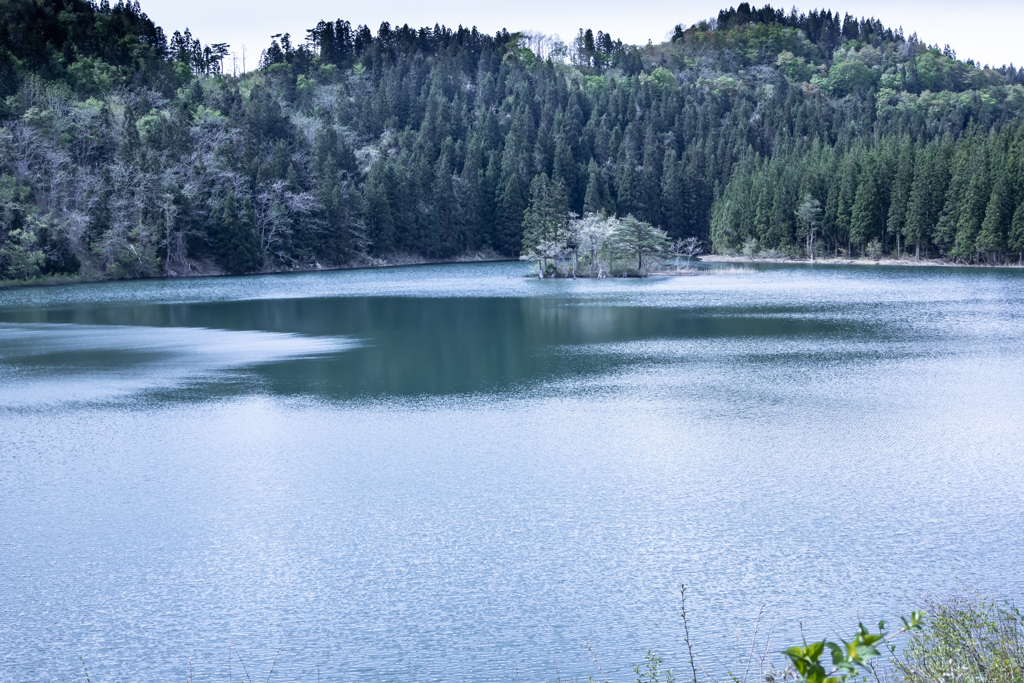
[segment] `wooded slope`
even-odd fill
[[[678,237],[698,236],[718,251],[758,248],[805,256],[807,226],[795,211],[810,198],[820,204],[813,249],[823,253],[920,250],[920,254],[983,263],[1016,262],[1024,248],[1024,70],[984,68],[871,21],[819,11],[804,15],[742,5],[694,27],[677,26],[671,42],[637,48],[587,29],[566,46],[537,35],[479,33],[475,29],[354,27],[344,21],[322,22],[299,44],[286,35],[266,49],[257,71],[234,77],[224,44],[204,45],[187,33],[166,37],[135,4],[95,5],[79,0],[7,0],[0,8],[0,277],[24,279],[46,272],[123,277],[188,273],[201,266],[235,273],[346,264],[402,252],[440,260],[487,247],[505,255],[519,254],[532,180],[542,172],[564,188],[565,211],[634,215]]]

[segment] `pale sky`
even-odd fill
[[[271,34],[288,32],[301,43],[306,31],[322,19],[347,19],[354,25],[366,24],[375,32],[382,21],[419,27],[439,23],[455,28],[460,24],[492,34],[502,28],[558,34],[567,41],[582,27],[605,31],[629,44],[660,43],[677,23],[691,24],[715,15],[726,4],[721,0],[691,0],[683,3],[666,0],[560,0],[517,0],[513,2],[471,2],[467,0],[450,0],[435,3],[392,0],[330,2],[326,0],[223,0],[213,3],[206,0],[141,0],[142,8],[168,35],[188,27],[203,43],[226,42],[237,55],[238,69],[242,67],[242,45],[246,46],[246,68],[255,68],[261,51],[269,45]],[[950,44],[960,58],[998,66],[1005,63],[1024,64],[1024,0],[848,0],[844,3],[797,5],[802,12],[819,7],[866,17],[874,16],[895,29],[902,25],[907,35],[915,31],[925,43]],[[230,58],[224,62],[226,70],[231,67]]]

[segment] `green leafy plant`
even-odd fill
[[[637,683],[674,683],[675,679],[672,670],[662,670],[663,658],[654,654],[651,650],[647,650],[642,668],[639,664],[634,666],[633,670],[637,677]]]
[[[879,647],[894,637],[902,633],[921,630],[925,612],[914,611],[909,621],[902,617],[903,625],[897,632],[886,634],[884,621],[879,622],[879,633],[872,633],[861,622],[854,636],[850,641],[840,639],[841,645],[827,640],[818,641],[788,648],[783,653],[790,661],[797,674],[796,680],[808,683],[838,683],[858,674],[858,668],[869,673],[871,661],[880,656]],[[830,669],[823,659],[827,652],[832,656]]]

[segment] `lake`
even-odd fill
[[[692,277],[558,281],[526,278],[524,263],[489,263],[225,278],[139,281],[0,291],[0,680],[79,681],[94,681],[242,680],[305,681],[533,681],[580,678],[627,680],[648,647],[684,676],[679,584],[687,583],[691,634],[707,671],[723,671],[713,657],[743,656],[761,605],[775,620],[777,650],[797,642],[801,622],[809,638],[908,613],[921,598],[965,588],[1020,599],[1024,586],[1024,270],[795,265]]]

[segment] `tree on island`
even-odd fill
[[[654,261],[669,252],[669,241],[666,233],[647,222],[639,220],[631,214],[622,219],[617,229],[611,235],[608,241],[609,248],[614,252],[631,255],[636,258],[636,270],[642,277],[646,272],[646,268]]]
[[[678,258],[686,256],[687,262],[686,267],[689,268],[691,259],[703,253],[703,248],[699,238],[695,237],[690,237],[678,240],[670,247],[670,252]]]
[[[544,279],[549,268],[549,260],[562,260],[569,251],[577,255],[579,246],[578,232],[573,232],[574,240],[570,245],[570,235],[567,230],[571,216],[568,210],[568,202],[564,188],[559,182],[551,180],[546,174],[542,173],[534,178],[531,184],[529,205],[523,215],[523,233],[521,259],[537,261],[539,276]]]
[[[611,235],[618,227],[619,223],[618,219],[595,213],[587,213],[583,218],[572,221],[573,224],[578,224],[582,245],[589,260],[589,272],[591,276],[595,275],[594,268],[598,269],[596,275],[599,279],[605,276],[603,265],[599,257],[605,250],[606,243]]]

